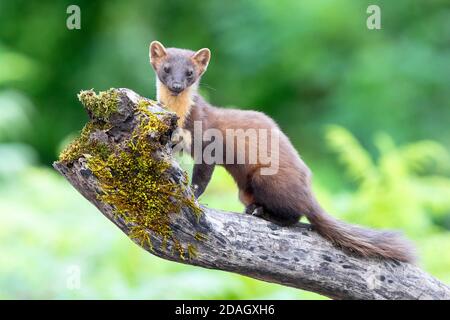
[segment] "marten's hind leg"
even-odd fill
[[[271,212],[268,207],[255,202],[255,198],[251,192],[247,191],[239,190],[239,198],[246,207],[244,213],[263,218],[267,220],[271,221],[277,224],[284,226],[295,224],[299,220],[299,216],[295,215],[288,215],[284,214],[284,210],[281,210],[276,213]]]
[[[287,226],[295,224],[298,222],[302,214],[297,205],[299,195],[295,192],[297,188],[286,188],[286,186],[280,184],[276,185],[276,181],[274,181],[273,177],[254,174],[251,180],[251,184],[252,196],[255,204],[257,204],[263,208],[265,215],[272,221],[280,225]]]
[[[239,199],[246,207],[254,204],[255,202],[253,195],[250,191],[239,189]]]
[[[255,203],[255,201],[253,195],[250,191],[240,190],[239,191],[239,198],[241,202],[245,205],[245,209],[244,213],[249,214],[256,216],[263,216],[264,212],[264,208],[261,206]]]

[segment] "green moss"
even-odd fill
[[[189,259],[193,259],[193,258],[197,257],[197,249],[194,245],[190,244],[188,244],[187,247],[188,257]]]
[[[194,236],[194,240],[195,239],[198,241],[205,241],[207,240],[207,236],[206,235],[199,232],[196,232]]]
[[[94,140],[88,139],[95,130],[106,130],[111,127],[106,122],[113,113],[117,111],[118,108],[119,94],[116,89],[110,89],[106,91],[103,91],[97,94],[92,90],[81,91],[78,95],[79,99],[89,112],[93,114],[98,121],[91,121],[85,125],[81,132],[79,137],[75,140],[61,152],[59,159],[61,161],[69,162],[77,159],[84,155],[99,155],[104,161],[112,151],[107,144]]]
[[[111,152],[110,147],[106,144],[93,140],[89,139],[90,135],[97,130],[107,130],[110,126],[105,123],[95,123],[91,121],[87,123],[81,131],[80,136],[67,146],[61,153],[59,157],[59,161],[71,162],[76,160],[84,155],[96,155],[100,156],[104,160],[108,157]]]
[[[90,112],[94,115],[96,119],[107,121],[114,112],[117,112],[118,108],[118,97],[119,99],[118,91],[112,88],[106,91],[102,91],[97,94],[92,90],[86,90],[82,91],[78,94],[78,98],[87,109]]]
[[[142,99],[137,105],[136,115],[138,122],[129,140],[118,144],[105,145],[93,140],[91,134],[97,129],[108,129],[107,124],[88,123],[82,131],[80,137],[73,142],[60,156],[60,160],[67,161],[72,161],[84,155],[87,160],[87,166],[98,180],[103,193],[98,196],[100,200],[113,206],[116,218],[124,221],[130,228],[129,236],[142,246],[153,249],[148,230],[161,239],[164,248],[170,239],[173,244],[173,249],[177,251],[182,259],[186,259],[186,252],[189,257],[193,257],[196,253],[195,247],[191,244],[184,245],[174,237],[170,224],[170,214],[178,214],[183,207],[188,207],[199,219],[201,211],[194,198],[187,198],[184,192],[187,184],[179,184],[172,181],[168,170],[171,166],[168,161],[155,155],[155,151],[160,148],[159,137],[169,129],[168,125],[163,122],[153,113],[148,110],[149,101]],[[96,94],[90,91],[80,92],[80,99],[88,108],[96,107],[96,113],[112,100],[117,100],[117,93],[111,92]]]
[[[148,134],[152,132],[158,132],[156,133],[166,132],[168,129],[168,125],[159,120],[156,113],[151,112],[148,108],[150,102],[142,98],[137,104],[137,111],[147,117],[142,117],[138,127],[138,135],[142,137],[142,134]]]
[[[181,243],[176,239],[173,239],[173,248],[179,255],[182,260],[184,260],[186,259],[185,254],[185,250]]]

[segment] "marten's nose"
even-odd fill
[[[180,93],[182,90],[183,92],[183,87],[181,83],[177,82],[175,82],[171,85],[171,89],[173,92]]]

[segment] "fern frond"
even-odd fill
[[[351,178],[359,182],[363,183],[376,176],[376,167],[369,153],[364,149],[356,138],[346,129],[340,126],[335,125],[327,126],[326,133],[326,138],[328,146],[337,153],[340,161],[346,168],[347,172]]]

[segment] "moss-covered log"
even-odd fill
[[[127,89],[113,89],[97,94],[92,91],[82,91],[78,97],[87,110],[91,120],[82,131],[80,137],[65,149],[54,166],[77,190],[135,242],[146,250],[162,258],[188,264],[233,272],[259,279],[316,292],[332,298],[359,299],[450,299],[450,288],[413,265],[392,261],[359,258],[337,248],[303,224],[292,227],[281,227],[257,217],[215,210],[198,205],[188,185],[187,175],[179,166],[172,156],[170,137],[176,126],[176,115],[169,112],[155,102],[142,97]]]

